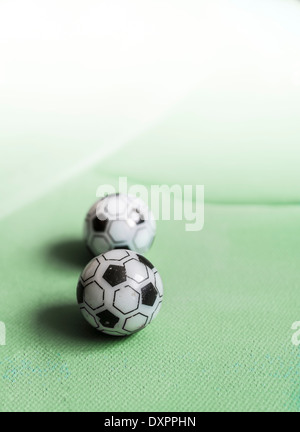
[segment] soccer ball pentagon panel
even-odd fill
[[[135,196],[123,194],[113,194],[107,196],[96,202],[90,210],[86,218],[84,234],[86,243],[91,252],[96,256],[113,249],[123,248],[133,250],[139,253],[144,253],[149,250],[154,240],[156,231],[156,225],[154,217],[152,213],[143,201]]]
[[[93,259],[86,267],[82,273],[77,288],[77,299],[81,312],[88,323],[101,332],[115,336],[126,336],[145,328],[157,315],[161,307],[163,296],[163,283],[157,270],[146,258],[130,250],[115,249]]]

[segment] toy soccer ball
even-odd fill
[[[133,250],[139,253],[143,253],[149,250],[154,240],[156,231],[156,224],[153,214],[142,200],[131,195],[119,194],[105,196],[90,209],[85,221],[85,240],[88,247],[92,253],[96,256],[107,251],[120,248]]]
[[[82,273],[77,288],[77,298],[82,314],[91,325],[101,332],[116,336],[126,336],[145,328],[157,315],[161,307],[163,295],[163,285],[159,273],[147,259],[140,255],[131,251],[119,249],[110,251],[95,258],[89,263]]]

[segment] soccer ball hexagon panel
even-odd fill
[[[94,204],[88,213],[85,221],[84,234],[86,243],[88,247],[95,256],[116,248],[129,249],[140,253],[144,253],[149,250],[154,240],[156,232],[156,223],[153,214],[142,200],[132,195],[118,194],[113,194],[105,197]]]
[[[126,336],[141,330],[149,324],[157,315],[160,309],[163,297],[163,288],[161,278],[155,267],[144,257],[132,251],[123,249],[116,249],[105,253],[93,259],[86,267],[82,273],[77,288],[77,299],[81,311],[87,322],[101,332],[117,336]]]

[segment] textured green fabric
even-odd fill
[[[1,319],[7,325],[7,345],[0,348],[1,410],[119,410],[123,411],[166,410],[300,410],[299,379],[300,366],[299,349],[291,344],[291,324],[299,318],[298,302],[300,243],[295,233],[300,230],[300,209],[296,207],[206,206],[206,226],[201,233],[185,233],[183,222],[159,222],[156,242],[147,257],[158,267],[165,283],[164,305],[156,321],[135,336],[119,340],[101,336],[86,324],[77,309],[74,293],[78,276],[89,257],[84,251],[80,235],[85,208],[91,203],[90,189],[97,181],[114,182],[109,177],[101,178],[96,170],[85,177],[81,176],[1,222]]]
[[[7,68],[0,78],[0,145],[0,268],[1,280],[0,321],[6,325],[6,346],[0,346],[0,411],[300,411],[300,350],[292,342],[292,323],[300,320],[299,295],[300,227],[299,148],[299,3],[292,0],[216,0],[208,2],[197,0],[133,0],[60,2],[31,0],[29,8],[26,1],[0,2],[1,57]],[[204,184],[206,197],[204,230],[199,232],[185,232],[185,221],[159,221],[156,241],[147,256],[161,273],[165,289],[163,307],[156,320],[144,330],[129,338],[119,339],[102,336],[87,325],[77,307],[75,294],[78,277],[90,258],[82,242],[83,221],[100,184],[117,185],[121,175],[128,176],[130,184]]]

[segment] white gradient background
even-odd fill
[[[207,103],[195,118],[219,131],[220,143],[211,136],[199,157],[215,164],[216,171],[231,175],[227,186],[232,188],[247,170],[251,173],[255,165],[257,177],[253,194],[259,192],[266,169],[270,174],[264,194],[271,193],[275,182],[280,193],[274,199],[286,196],[286,200],[295,200],[300,193],[297,185],[299,152],[300,40],[300,6],[297,0],[82,0],[39,1],[1,0],[0,5],[0,218],[4,216],[106,158],[112,161],[119,150],[177,112],[182,106],[197,114],[203,96]],[[246,143],[241,147],[238,139],[231,139],[232,129],[230,120],[239,118],[243,107],[243,114],[236,130],[236,138],[248,130],[247,119],[255,124],[267,124],[264,139]],[[187,150],[191,160],[198,145],[187,136]],[[170,142],[160,144],[161,158],[166,157],[172,146]],[[153,179],[146,176],[142,181],[165,180],[166,175],[160,170]],[[211,179],[195,175],[185,180],[203,182]],[[276,129],[275,135],[281,139],[275,140],[270,131],[274,124]],[[286,185],[277,180],[284,172]],[[212,186],[212,200],[219,198]],[[250,194],[252,185],[248,184],[245,190]],[[257,105],[261,113],[255,118]],[[251,149],[245,158],[246,148]]]

